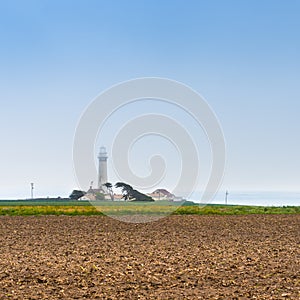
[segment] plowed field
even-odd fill
[[[171,216],[155,222],[134,224],[121,222],[104,216],[85,217],[81,216],[0,217],[0,299],[183,299],[300,299],[300,215],[259,215],[237,216]]]

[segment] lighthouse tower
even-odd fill
[[[107,161],[108,157],[107,155],[106,148],[102,146],[100,149],[100,151],[98,157],[99,161],[98,178],[98,189],[103,190],[105,193],[107,187],[103,186],[108,181],[107,176]]]

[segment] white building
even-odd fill
[[[107,193],[107,188],[103,185],[108,182],[107,173],[107,161],[108,157],[107,155],[106,148],[102,146],[100,149],[100,151],[98,157],[99,162],[98,175],[98,189],[103,191],[103,193]]]

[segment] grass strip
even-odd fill
[[[13,216],[24,216],[47,215],[67,215],[71,216],[84,215],[126,215],[135,214],[158,215],[188,215],[236,215],[259,214],[300,214],[300,206],[294,206],[274,207],[254,206],[230,205],[201,205],[179,206],[179,207],[172,205],[147,205],[139,203],[131,204],[105,205],[93,206],[89,203],[78,203],[79,205],[72,203],[61,205],[56,204],[52,205],[47,204],[25,205],[23,202],[22,205],[8,205],[0,204],[0,215]]]

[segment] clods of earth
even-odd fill
[[[104,216],[60,216],[0,217],[0,299],[300,299],[300,215],[259,215],[237,216],[186,216],[171,216],[149,223],[126,223]]]

